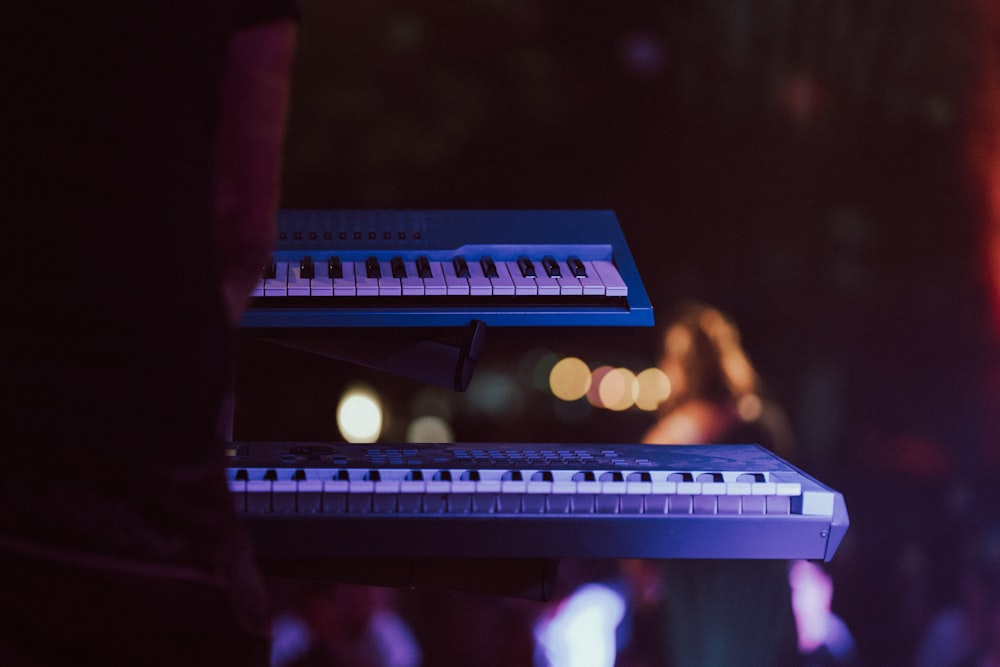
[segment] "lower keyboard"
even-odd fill
[[[339,444],[243,443],[236,448],[228,473],[237,510],[245,516],[261,556],[273,558],[359,558],[363,557],[462,558],[801,558],[830,560],[849,523],[842,496],[756,445],[673,446],[613,445],[401,445],[395,447]]]

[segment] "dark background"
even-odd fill
[[[680,299],[695,297],[719,306],[737,320],[749,355],[793,424],[801,467],[845,493],[853,525],[831,568],[837,587],[835,609],[853,630],[867,664],[905,664],[931,613],[955,596],[954,573],[967,556],[992,558],[1000,546],[1000,527],[990,482],[997,464],[997,340],[991,329],[982,258],[983,214],[965,157],[970,98],[979,70],[974,17],[944,1],[676,2],[581,3],[564,0],[387,1],[341,2],[305,0],[295,73],[282,204],[291,208],[598,208],[616,211],[660,321]],[[249,389],[246,401],[265,409],[254,436],[334,440],[332,408],[344,383],[360,378],[374,385],[387,401],[386,439],[398,439],[409,416],[436,404],[461,441],[635,441],[653,421],[649,413],[566,409],[527,381],[523,353],[537,347],[639,370],[655,360],[658,330],[595,332],[494,340],[468,395],[451,395],[396,378],[272,349],[244,360],[247,377],[265,378],[271,408]]]

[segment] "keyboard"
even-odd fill
[[[265,559],[462,558],[726,558],[831,560],[849,524],[843,496],[757,445],[654,446],[641,445],[467,444],[453,445],[236,442],[227,471],[236,510],[246,519],[260,556]]]
[[[403,211],[281,210],[278,216],[278,238],[272,259],[264,267],[241,326],[248,328],[340,327],[463,327],[476,320],[492,326],[652,326],[653,311],[616,217],[611,211]]]

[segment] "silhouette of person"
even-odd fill
[[[234,328],[273,241],[287,92],[297,16],[294,0],[135,0],[88,4],[58,0],[50,3],[21,3],[13,8],[5,71],[6,98],[4,203],[12,234],[8,270],[27,281],[6,300],[8,346],[1,373],[15,391],[2,410],[4,464],[0,480],[0,663],[7,665],[101,664],[105,665],[268,664],[268,610],[248,540],[235,516],[225,479],[225,450],[217,428],[232,378]]]

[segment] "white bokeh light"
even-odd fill
[[[371,443],[376,442],[381,432],[383,423],[383,412],[381,403],[374,391],[365,387],[356,386],[347,389],[342,396],[337,409],[337,426],[342,436],[347,441],[353,443]]]

